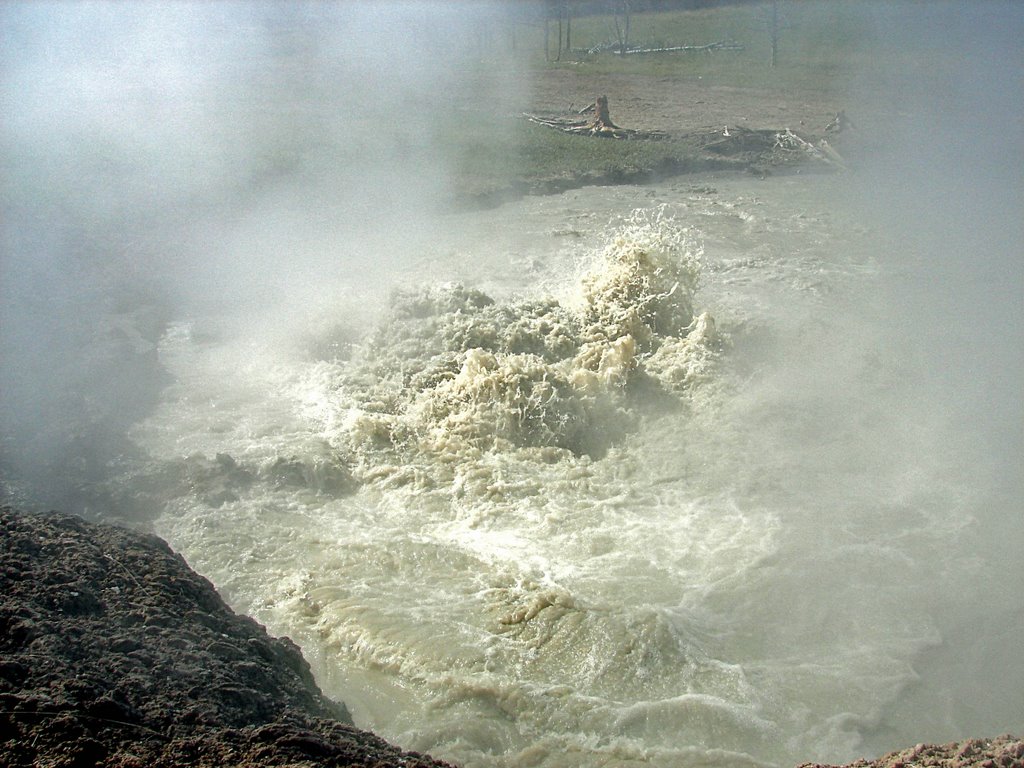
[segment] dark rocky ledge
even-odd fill
[[[297,647],[289,639],[272,639],[261,625],[228,609],[209,582],[193,572],[161,539],[60,514],[27,515],[0,507],[0,766],[106,766],[155,768],[165,766],[405,766],[422,768],[448,765],[414,753],[404,752],[373,735],[354,728],[345,706],[323,697]]]

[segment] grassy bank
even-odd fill
[[[676,136],[657,141],[603,139],[570,135],[520,119],[505,127],[501,142],[494,142],[494,133],[476,133],[464,129],[460,137],[462,143],[451,147],[455,183],[454,196],[463,204],[472,205],[475,198],[483,204],[522,194],[553,192],[588,184],[613,183],[640,183],[684,172],[722,168],[742,168],[742,163],[709,156],[701,150],[694,136]]]
[[[721,50],[621,55],[611,51],[591,53],[590,49],[617,41],[613,16],[591,16],[574,19],[572,26],[572,51],[563,51],[561,61],[548,60],[557,52],[553,43],[546,58],[541,31],[536,32],[540,42],[526,53],[534,67],[577,68],[592,74],[621,74],[695,79],[711,84],[744,88],[789,88],[827,93],[848,87],[852,74],[885,84],[892,76],[915,70],[943,76],[958,65],[958,57],[934,45],[933,25],[948,23],[954,2],[850,2],[842,0],[780,0],[777,6],[776,61],[772,66],[772,31],[773,7],[771,2],[685,11],[639,13],[631,16],[629,47],[656,48],[679,46],[706,46],[725,41],[740,47]]]
[[[592,84],[596,94],[606,79],[636,78],[637,85],[657,83],[668,88],[674,83],[707,90],[709,100],[738,96],[754,115],[749,127],[766,128],[774,126],[757,124],[756,103],[759,98],[848,103],[859,92],[897,92],[893,84],[917,77],[939,80],[951,73],[957,58],[924,43],[928,26],[941,16],[945,3],[909,3],[896,4],[782,0],[779,4],[776,65],[772,67],[771,2],[688,11],[633,13],[629,43],[641,47],[704,46],[725,41],[737,47],[729,49],[624,55],[607,50],[591,51],[616,40],[615,20],[611,15],[573,18],[570,51],[565,50],[555,62],[557,25],[550,22],[548,52],[545,56],[543,26],[519,27],[514,53],[500,35],[492,43],[501,56],[482,56],[478,66],[518,70],[526,82],[552,78]],[[464,196],[507,188],[532,189],[558,179],[630,180],[659,173],[708,168],[709,159],[689,137],[660,124],[672,134],[669,140],[655,142],[603,140],[565,135],[517,119],[515,108],[499,114],[483,106],[444,122],[439,132]]]

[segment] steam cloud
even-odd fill
[[[473,46],[463,44],[497,7],[411,3],[53,3],[0,4],[0,477],[13,484],[2,495],[70,509],[80,504],[79,483],[104,475],[106,464],[131,448],[122,431],[149,408],[162,382],[145,361],[166,320],[192,312],[265,319],[322,300],[333,286],[384,283],[401,265],[402,254],[438,225],[432,215],[449,190],[446,156],[420,115],[451,93],[479,86],[472,71]],[[782,403],[797,408],[836,394],[836,366],[858,334],[876,334],[907,360],[916,384],[901,383],[888,407],[908,426],[923,425],[987,495],[969,511],[979,517],[958,557],[986,552],[993,566],[988,596],[930,595],[950,603],[942,633],[976,652],[953,691],[984,687],[986,711],[957,711],[950,719],[967,726],[1019,722],[1024,670],[1018,649],[1024,574],[1019,567],[1024,489],[1024,248],[1024,58],[1024,16],[1020,2],[921,3],[916,26],[898,29],[879,25],[871,32],[913,49],[941,46],[949,50],[948,69],[933,90],[920,90],[913,62],[883,83],[849,74],[850,97],[887,105],[896,133],[872,134],[869,119],[856,119],[872,144],[850,177],[849,206],[891,237],[892,252],[878,255],[898,279],[819,338],[801,337],[813,350],[783,363],[769,385],[785,393]],[[908,713],[935,693],[925,683],[905,701]],[[863,3],[869,28],[881,4]],[[513,85],[511,80],[486,89],[488,99]],[[961,660],[943,658],[934,662],[954,670]],[[855,458],[873,447],[858,446],[843,456]]]
[[[1024,624],[1024,611],[1009,596],[1024,590],[1024,571],[1009,565],[1024,536],[1021,500],[1024,494],[1024,156],[1020,150],[1024,137],[1024,9],[1020,4],[955,2],[914,6],[913,24],[895,27],[880,22],[885,6],[865,3],[861,13],[872,34],[889,42],[895,50],[943,52],[940,72],[923,72],[909,55],[906,70],[889,72],[887,81],[847,72],[850,98],[885,105],[883,130],[858,125],[870,146],[850,180],[849,205],[867,224],[888,236],[892,249],[877,256],[892,280],[879,294],[860,307],[850,333],[873,335],[870,345],[897,351],[902,379],[886,406],[891,418],[890,449],[912,430],[928,435],[931,445],[918,445],[925,453],[899,459],[911,466],[941,457],[950,464],[950,481],[983,491],[970,504],[948,497],[942,503],[963,505],[965,530],[960,549],[948,552],[949,562],[981,557],[987,574],[982,596],[973,588],[931,595],[946,644],[921,664],[922,684],[910,691],[893,718],[921,739],[949,737],[948,725],[935,721],[936,701],[943,701],[949,721],[973,734],[993,727],[1018,728],[1024,667],[1014,636]],[[932,685],[937,668],[940,680],[957,679],[945,689]],[[821,360],[835,361],[836,353],[823,348]],[[947,564],[936,562],[936,583]]]
[[[384,281],[418,237],[428,234],[448,189],[447,159],[421,115],[429,105],[444,111],[449,95],[472,87],[473,38],[496,10],[488,4],[360,3],[53,3],[3,3],[0,149],[3,159],[0,318],[2,466],[5,474],[48,489],[41,503],[75,506],[73,489],[57,490],[69,473],[101,471],[108,454],[124,450],[116,434],[146,408],[159,383],[128,366],[113,345],[133,345],[132,353],[144,354],[167,318],[202,309],[255,321],[328,300],[330,287]]]

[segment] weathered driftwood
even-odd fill
[[[743,45],[733,40],[725,40],[703,45],[690,45],[664,46],[643,48],[638,46],[628,46],[624,48],[619,41],[607,41],[577,52],[591,55],[604,52],[611,52],[617,55],[681,52],[711,52],[719,50],[728,50],[737,51],[745,49]]]
[[[734,41],[720,41],[704,45],[688,45],[641,48],[636,47],[623,50],[617,49],[613,51],[616,55],[625,55],[648,54],[680,52],[710,52],[718,50],[743,50],[744,46]]]
[[[751,129],[738,126],[727,126],[722,130],[706,134],[703,140],[703,146],[706,151],[725,156],[735,156],[745,153],[757,153],[767,158],[773,155],[778,159],[790,157],[800,152],[813,160],[843,170],[847,168],[845,160],[825,139],[813,139],[805,138],[788,129]]]
[[[835,116],[825,127],[825,133],[830,134],[838,134],[846,131],[850,129],[855,129],[856,127],[846,114],[845,110],[840,110]]]
[[[795,133],[790,129],[752,129],[739,126],[726,126],[722,129],[703,131],[687,135],[686,140],[693,144],[696,152],[702,151],[748,163],[753,167],[757,167],[788,164],[802,154],[807,158],[840,170],[847,170],[847,163],[825,138],[806,138]],[[525,117],[532,122],[570,134],[621,139],[666,139],[670,134],[660,131],[640,131],[622,128],[614,123],[610,116],[607,97],[601,96],[593,103],[578,111],[570,105],[569,112],[573,114],[568,117],[549,117],[525,113]],[[844,113],[840,113],[833,122],[848,126],[849,122]],[[572,116],[593,115],[584,119]]]
[[[643,137],[639,132],[620,128],[613,125],[602,125],[597,121],[577,121],[560,118],[550,118],[526,113],[525,117],[532,122],[570,134],[622,139]]]
[[[813,143],[797,135],[788,128],[776,134],[776,147],[783,150],[792,150],[803,151],[812,158],[823,163],[845,170],[847,167],[845,162],[839,154],[824,138]]]
[[[577,112],[577,114],[593,113],[594,117],[589,120],[581,120],[546,117],[526,113],[525,117],[532,122],[570,134],[622,139],[654,139],[663,138],[666,134],[656,131],[640,131],[621,128],[610,119],[607,96],[601,96],[592,104]]]

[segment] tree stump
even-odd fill
[[[622,130],[611,121],[609,111],[608,100],[606,96],[599,96],[594,105],[596,117],[588,126],[589,130],[593,131],[616,130]]]

